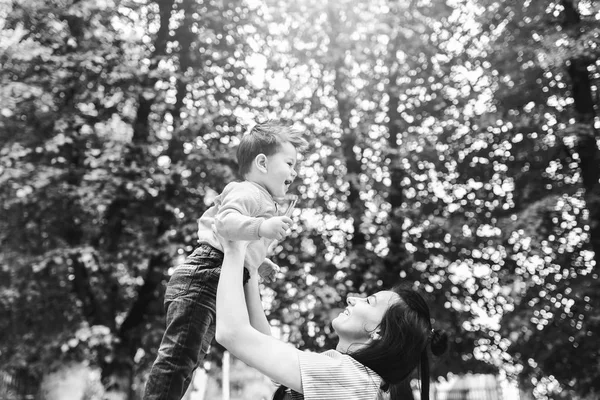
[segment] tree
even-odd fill
[[[591,94],[598,81],[598,53],[594,41],[598,38],[597,13],[592,3],[534,1],[524,7],[508,2],[483,4],[480,15],[482,34],[492,45],[490,55],[475,60],[485,69],[485,77],[492,91],[487,111],[471,118],[470,127],[477,135],[466,136],[450,157],[460,160],[459,169],[467,178],[476,166],[477,186],[468,180],[464,181],[479,209],[488,215],[495,253],[502,258],[501,269],[494,270],[500,293],[485,303],[491,315],[501,316],[500,335],[495,334],[490,348],[508,353],[507,364],[514,363],[524,386],[535,387],[535,394],[550,396],[587,395],[597,390],[596,346],[592,334],[597,328],[597,271],[595,230],[598,225],[596,211],[598,176],[597,113]],[[553,393],[552,385],[558,382],[561,388]]]
[[[311,132],[317,133],[303,167],[305,179],[298,187],[302,212],[297,214],[302,224],[296,238],[300,244],[284,244],[279,263],[285,266],[285,284],[276,291],[273,318],[280,321],[285,332],[302,347],[314,348],[329,347],[334,343],[328,323],[348,293],[373,290],[395,283],[402,278],[429,293],[440,290],[434,299],[436,320],[449,321],[444,326],[454,334],[453,352],[436,372],[487,371],[495,369],[475,359],[473,349],[480,334],[476,330],[466,331],[463,324],[474,317],[470,308],[461,309],[461,299],[473,297],[470,290],[445,277],[446,268],[460,248],[446,243],[442,232],[448,224],[442,219],[443,209],[450,205],[435,196],[436,184],[448,174],[442,152],[435,145],[438,129],[450,124],[452,118],[444,113],[445,100],[458,102],[455,89],[442,96],[443,89],[454,83],[445,76],[451,65],[462,60],[458,55],[446,62],[445,39],[431,44],[435,37],[446,38],[455,26],[443,27],[455,9],[445,5],[407,4],[406,8],[390,7],[385,3],[304,3],[273,7],[268,17],[279,23],[277,31],[284,37],[271,41],[289,43],[266,54],[274,77],[280,71],[286,74],[285,93],[277,96],[279,109],[287,110]],[[289,298],[290,293],[296,298],[309,299],[301,303]]]
[[[162,295],[170,271],[195,245],[196,220],[229,180],[236,180],[234,150],[240,136],[252,123],[267,118],[287,119],[305,130],[310,144],[293,190],[300,196],[296,231],[277,248],[275,259],[284,272],[274,286],[262,288],[270,316],[285,338],[308,350],[334,346],[335,336],[329,324],[350,293],[374,291],[401,280],[421,289],[429,299],[436,325],[451,332],[451,354],[436,363],[434,374],[509,370],[540,390],[553,378],[570,394],[597,392],[594,339],[597,328],[598,166],[597,154],[598,14],[595,2],[425,2],[267,2],[163,0],[148,3],[78,0],[64,3],[30,0],[12,4],[3,17],[0,47],[0,193],[3,205],[0,212],[0,357],[5,370],[36,380],[47,368],[71,359],[86,360],[101,368],[106,389],[135,397],[163,333]]]
[[[40,377],[46,369],[72,358],[87,360],[101,368],[106,391],[120,392],[131,398],[140,385],[139,371],[144,371],[153,360],[163,326],[162,296],[171,261],[193,248],[196,219],[207,206],[204,199],[233,177],[229,138],[241,133],[234,112],[244,91],[245,63],[239,56],[244,53],[250,9],[236,2],[206,3],[162,1],[148,4],[76,1],[68,5],[31,1],[13,5],[6,18],[6,34],[13,39],[2,52],[2,92],[9,103],[2,107],[2,223],[2,287],[0,292],[3,332],[1,359],[5,370]]]

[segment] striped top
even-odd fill
[[[377,373],[350,357],[335,350],[330,350],[323,353],[315,353],[303,351],[298,351],[302,386],[304,395],[291,390],[286,398],[293,400],[373,400],[377,399],[379,388],[382,380]]]

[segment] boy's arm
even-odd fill
[[[262,305],[259,288],[259,276],[257,270],[252,270],[250,273],[250,279],[244,286],[244,293],[251,326],[263,334],[271,336],[271,327],[267,319]]]
[[[254,190],[248,190],[248,187],[240,186],[234,188],[223,196],[219,211],[215,217],[215,225],[218,233],[227,239],[232,240],[257,240],[260,238],[259,233],[259,229],[264,219],[259,217],[252,217],[252,215],[257,215],[261,207],[259,194]]]
[[[288,216],[279,216],[271,217],[266,219],[262,217],[252,217],[263,214],[263,207],[262,202],[269,200],[262,199],[256,188],[245,186],[238,186],[224,193],[221,202],[218,213],[215,217],[215,226],[218,233],[226,239],[236,241],[248,241],[257,240],[262,237],[281,240],[289,233],[289,228],[293,221]]]

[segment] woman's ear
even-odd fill
[[[381,339],[381,337],[379,329],[376,330],[370,333],[371,340],[376,341]]]
[[[261,153],[255,157],[254,162],[257,168],[260,172],[266,173],[267,171],[267,163],[268,161],[266,155]]]

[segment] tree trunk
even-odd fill
[[[342,150],[346,166],[349,187],[348,192],[347,201],[350,207],[350,215],[353,221],[353,235],[351,240],[352,248],[356,249],[365,245],[366,237],[361,229],[365,207],[360,197],[360,186],[361,162],[354,150],[357,145],[358,136],[355,130],[350,126],[350,119],[352,108],[351,100],[344,89],[345,84],[344,57],[343,52],[334,63],[334,94],[337,104],[337,109],[341,123],[342,134],[341,143]],[[328,9],[328,16],[332,26],[329,36],[332,48],[341,48],[339,44],[338,38],[340,34],[339,23],[339,17],[336,10],[334,9],[335,5],[330,5]]]
[[[411,270],[405,266],[411,259],[405,248],[403,241],[403,228],[404,218],[401,213],[401,208],[404,201],[404,192],[401,184],[405,174],[400,158],[398,140],[402,133],[404,120],[398,112],[400,89],[397,84],[399,64],[395,59],[398,45],[399,37],[395,37],[392,41],[388,53],[393,60],[387,60],[390,70],[388,86],[386,90],[389,100],[387,113],[388,117],[388,142],[389,150],[385,158],[389,165],[390,185],[387,195],[391,208],[390,212],[389,249],[385,262],[386,267],[383,279],[385,285],[393,285],[397,283],[399,272],[403,270]]]
[[[576,123],[577,141],[576,150],[580,160],[580,167],[583,186],[585,190],[584,198],[589,212],[590,241],[591,247],[595,254],[595,268],[599,269],[600,263],[600,159],[597,141],[600,137],[600,133],[594,126],[595,114],[591,83],[588,68],[595,60],[586,59],[582,58],[570,58],[567,63],[567,71],[571,81],[571,91],[574,104]],[[575,37],[580,36],[580,28],[581,18],[572,1],[568,0],[562,0],[565,11],[565,18],[562,24],[562,28],[576,32]]]
[[[135,120],[133,124],[133,143],[146,143],[149,135],[149,117],[155,97],[150,93],[154,93],[154,85],[156,82],[156,78],[148,78],[143,86],[149,90],[147,92],[143,90],[138,97],[138,108]],[[157,1],[159,8],[160,20],[160,24],[154,44],[154,51],[152,55],[153,62],[149,68],[149,73],[157,68],[159,63],[158,57],[166,54],[166,50],[169,37],[169,24],[171,17],[171,13],[173,8],[174,0],[159,1]]]
[[[71,267],[73,274],[73,290],[81,302],[83,314],[90,326],[97,325],[102,325],[111,329],[115,328],[114,318],[110,316],[107,307],[98,300],[95,295],[90,282],[88,271],[86,265],[82,262],[80,253],[74,253],[70,256],[71,262]]]
[[[158,252],[150,257],[143,285],[139,288],[137,297],[124,321],[116,333],[120,341],[114,352],[113,359],[108,363],[102,366],[102,381],[105,387],[106,397],[112,399],[132,400],[136,396],[133,390],[134,376],[134,357],[141,343],[142,329],[149,304],[156,300],[156,292],[162,281],[164,274],[165,266],[169,265],[168,255],[162,252]],[[138,97],[138,107],[135,121],[133,123],[133,135],[126,162],[133,163],[138,160],[143,164],[142,160],[145,155],[143,148],[149,141],[150,132],[149,125],[149,119],[155,98],[153,94],[156,78],[147,78],[143,84],[142,91]],[[150,67],[150,71],[156,70],[159,63],[159,57],[165,55],[169,36],[169,24],[175,0],[157,1],[159,9],[160,25],[154,43],[153,61]],[[114,238],[119,236],[126,223],[125,218],[119,218],[114,227],[116,231],[109,237]],[[115,208],[114,213],[118,215],[123,208],[118,197],[108,209]],[[163,229],[158,230],[157,237],[163,234]]]

